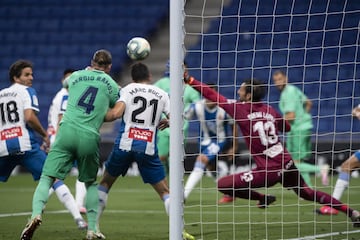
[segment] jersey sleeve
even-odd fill
[[[126,90],[126,88],[122,88],[119,92],[119,97],[117,101],[118,102],[122,102],[126,103],[128,98],[129,98],[128,94]]]
[[[163,111],[163,113],[167,115],[168,117],[170,114],[170,100],[168,94],[165,94],[165,98],[163,99],[165,99],[165,103]]]
[[[219,106],[225,110],[230,116],[234,118],[235,116],[235,107],[236,103],[232,102],[222,95],[218,93],[207,85],[195,79],[193,79],[192,83],[191,81],[191,86],[196,90],[201,93],[204,97],[214,102],[217,102]]]
[[[61,100],[59,112],[60,114],[64,114],[64,113],[66,110],[68,99],[68,95],[64,95]]]
[[[39,112],[39,105],[36,90],[30,87],[25,89],[28,91],[27,92],[27,94],[25,94],[21,97],[23,97],[24,105],[24,109],[32,109],[38,112]]]

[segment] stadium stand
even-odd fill
[[[121,71],[121,67],[127,59],[125,50],[127,41],[134,36],[149,36],[168,15],[168,1],[158,0],[149,1],[143,0],[115,0],[103,2],[92,0],[53,1],[37,0],[21,1],[17,0],[5,0],[1,2],[0,15],[0,31],[1,51],[0,88],[8,86],[8,68],[12,62],[20,58],[28,59],[34,62],[34,74],[35,78],[34,85],[38,92],[40,107],[40,120],[46,127],[47,121],[47,114],[51,99],[61,86],[60,79],[64,69],[70,67],[78,69],[84,68],[89,64],[88,60],[96,49],[105,48],[110,50],[113,55],[113,70],[115,75]]]
[[[280,0],[276,1],[276,18],[274,14],[275,1],[259,1],[257,7],[257,1],[244,1],[234,0],[223,9],[222,16],[212,22],[209,30],[199,39],[198,43],[189,49],[186,60],[192,68],[192,75],[205,81],[221,81],[220,92],[230,98],[236,98],[234,88],[222,86],[230,86],[234,84],[234,78],[238,85],[246,78],[255,77],[271,83],[271,73],[276,69],[281,68],[288,71],[289,82],[304,83],[298,85],[313,101],[312,115],[317,133],[340,132],[352,132],[360,130],[360,124],[352,124],[350,114],[352,107],[360,103],[359,82],[354,80],[360,78],[360,70],[357,64],[360,57],[357,49],[359,44],[358,27],[358,20],[359,16],[351,11],[360,7],[357,1],[349,1],[345,9],[349,11],[343,16],[343,9],[344,5],[342,1],[319,1],[312,5],[311,0],[301,1],[295,1],[293,6],[292,1]],[[279,99],[279,93],[274,87],[270,87],[268,100],[276,107]],[[328,7],[328,14],[323,13]],[[290,27],[294,32],[289,32]],[[308,13],[319,13],[309,15]],[[222,50],[220,55],[218,49]]]

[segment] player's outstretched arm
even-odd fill
[[[196,90],[202,94],[203,96],[211,101],[218,103],[219,106],[224,109],[227,113],[233,117],[234,117],[234,113],[235,109],[234,104],[236,103],[230,103],[227,98],[217,92],[211,88],[206,84],[202,83],[194,78],[194,77],[185,75],[184,80],[185,82],[191,86]]]
[[[104,121],[106,122],[110,122],[122,117],[126,107],[125,103],[121,101],[118,101],[113,108],[109,109],[105,117]]]
[[[42,126],[34,110],[32,109],[25,109],[24,112],[25,120],[28,125],[38,133],[41,135],[43,141],[46,146],[44,147],[49,147],[50,145],[50,141],[48,137],[48,135],[46,131]]]

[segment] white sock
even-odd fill
[[[84,207],[84,202],[86,194],[86,188],[84,183],[79,181],[80,180],[76,180],[75,188],[76,188],[75,196],[75,200],[77,204],[78,207]]]
[[[166,215],[169,215],[170,201],[170,196],[169,194],[165,194],[162,198],[164,203],[166,213],[168,214]]]
[[[82,219],[82,217],[76,204],[75,200],[68,187],[61,181],[57,181],[53,186],[54,189],[57,196],[60,201],[70,212],[74,219]]]
[[[108,198],[108,192],[109,190],[101,185],[98,186],[99,201],[99,205],[98,212],[96,220],[96,225],[97,231],[100,231],[99,222],[101,216],[106,206]]]
[[[48,196],[50,197],[54,192],[54,189],[51,187],[49,190]]]
[[[335,185],[333,195],[332,195],[335,199],[340,200],[343,193],[347,187],[348,187],[350,178],[350,174],[349,174],[345,172],[340,172],[340,173]]]
[[[195,165],[188,179],[187,180],[184,190],[184,198],[187,199],[191,192],[197,184],[201,179],[203,175],[205,166],[206,165],[198,161],[196,161]]]

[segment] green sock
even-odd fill
[[[297,162],[296,166],[299,170],[301,172],[314,173],[318,173],[320,172],[320,168],[316,165],[311,164],[302,162],[298,163]]]
[[[86,204],[87,214],[86,212],[88,223],[88,230],[94,231],[95,233],[96,229],[96,220],[98,209],[99,203],[99,199],[97,185],[96,183],[91,183],[93,184],[86,184],[87,189],[86,198]]]
[[[36,216],[41,215],[44,207],[48,200],[49,194],[49,190],[53,183],[54,179],[51,178],[47,176],[41,176],[40,180],[36,189],[33,197],[32,208],[32,217],[30,218],[34,218]]]

